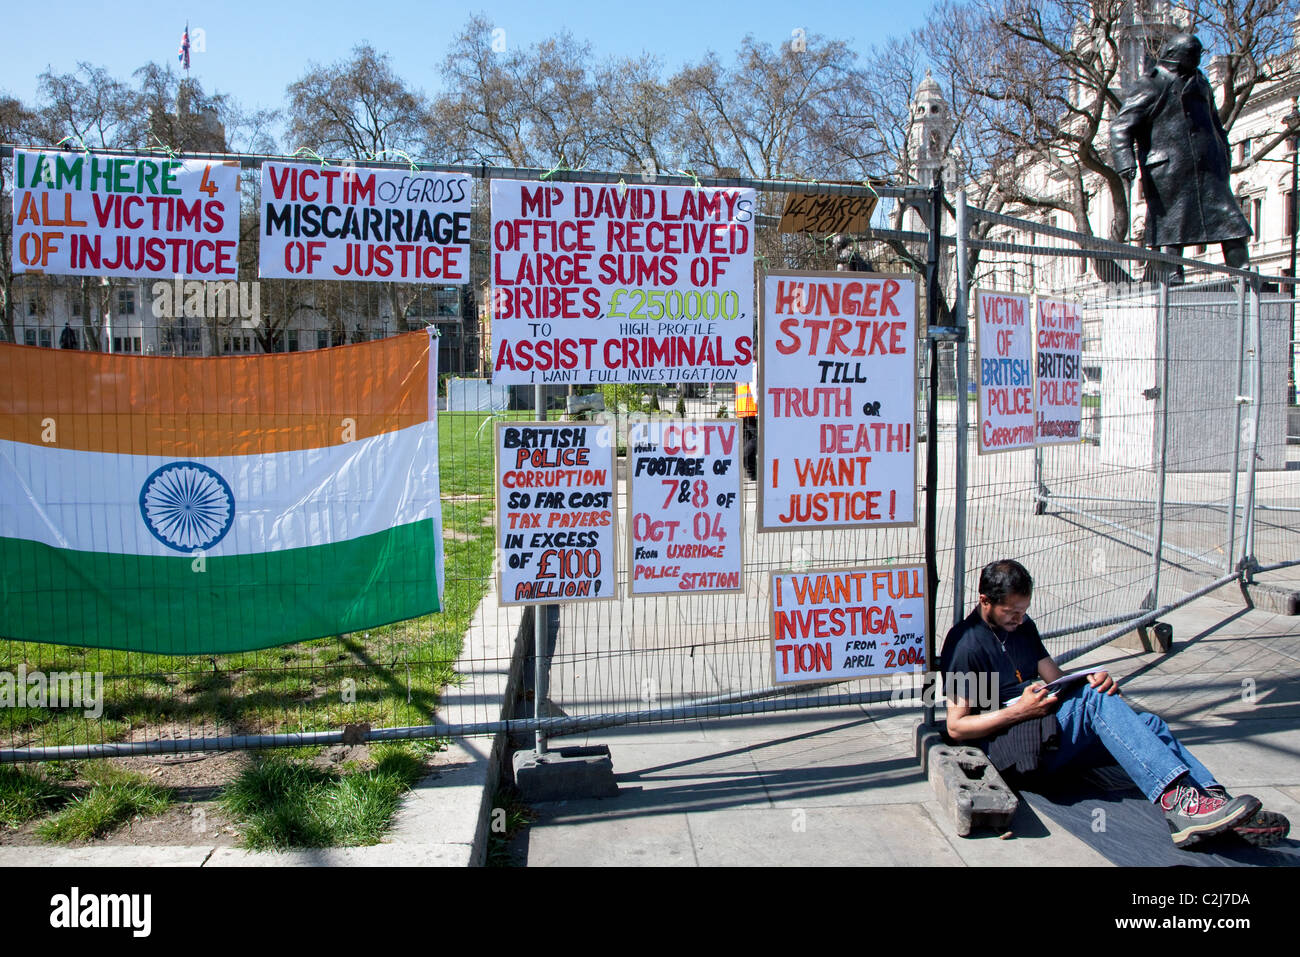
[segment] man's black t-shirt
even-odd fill
[[[946,677],[958,675],[957,691],[967,686],[973,693],[961,695],[981,710],[996,708],[1018,697],[1029,684],[1038,680],[1037,662],[1048,656],[1033,620],[1026,617],[1022,624],[1009,633],[985,623],[977,607],[964,621],[950,630],[945,640],[940,659],[940,670]],[[998,702],[978,701],[972,690],[985,686],[974,677],[982,674],[997,674]],[[961,676],[972,675],[963,686]]]

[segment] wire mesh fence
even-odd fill
[[[546,607],[542,661],[535,657],[528,616],[497,603],[496,579],[494,425],[539,416],[533,388],[494,388],[480,380],[490,365],[491,330],[485,316],[489,176],[539,179],[544,171],[475,171],[470,292],[383,288],[363,283],[261,284],[261,325],[249,329],[240,316],[148,319],[156,300],[136,301],[140,321],[113,327],[123,288],[48,281],[31,300],[96,318],[71,347],[154,355],[223,356],[302,351],[385,337],[431,323],[444,327],[439,372],[444,381],[437,419],[446,577],[442,612],[370,629],[239,654],[171,656],[0,639],[0,671],[10,675],[85,676],[103,683],[93,707],[12,706],[0,709],[0,748],[8,760],[54,755],[54,747],[165,742],[169,750],[253,747],[338,740],[345,726],[363,726],[371,738],[487,733],[501,729],[500,680],[512,672],[541,672],[541,696],[524,705],[556,735],[593,727],[876,701],[915,707],[914,685],[881,678],[779,689],[773,675],[770,573],[855,566],[931,564],[939,583],[933,596],[935,644],[972,601],[980,567],[995,558],[1016,557],[1035,575],[1034,614],[1055,655],[1074,653],[1106,629],[1193,593],[1251,561],[1268,566],[1300,558],[1296,452],[1287,445],[1285,364],[1294,286],[1264,289],[1256,277],[1189,265],[1185,285],[1090,282],[1097,261],[1160,262],[1159,256],[1032,222],[971,209],[974,239],[930,236],[918,217],[878,215],[875,233],[856,247],[859,267],[914,276],[922,287],[931,258],[946,302],[931,313],[957,333],[917,330],[917,458],[921,484],[916,528],[756,533],[756,481],[745,480],[744,590],[741,594],[629,596],[626,562],[619,562],[619,600]],[[1083,312],[1083,440],[1034,450],[980,456],[971,351],[962,340],[966,290],[975,285],[1072,295]],[[627,430],[642,418],[667,417],[699,421],[738,414],[730,385],[606,386],[602,416],[619,436],[618,484],[625,482]],[[776,230],[784,191],[816,185],[705,180],[703,185],[750,185],[760,191],[755,260],[760,270],[827,270],[845,262],[843,244]],[[541,388],[542,416],[562,419],[570,387]],[[30,345],[57,347],[62,313],[52,311]],[[929,197],[929,190],[880,188],[885,207]],[[611,183],[631,174],[581,172],[558,176]],[[956,293],[960,256],[971,256],[974,265]],[[615,527],[628,530],[627,500],[620,495]],[[40,568],[23,571],[39,590]],[[255,230],[245,253],[255,262]]]

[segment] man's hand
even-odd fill
[[[1043,717],[1051,713],[1059,702],[1057,697],[1049,692],[1045,684],[1037,684],[1026,688],[1020,697],[1012,707],[1024,719]]]
[[[1118,695],[1120,692],[1118,686],[1112,677],[1106,671],[1099,671],[1088,675],[1087,680],[1091,687],[1098,692],[1110,695]]]

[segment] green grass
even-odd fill
[[[14,671],[24,662],[29,670],[101,672],[105,677],[104,716],[97,722],[74,710],[0,709],[0,736],[13,746],[93,744],[147,736],[160,725],[182,725],[197,734],[294,732],[336,729],[345,724],[368,723],[377,727],[428,723],[443,687],[458,680],[453,669],[474,611],[487,589],[493,558],[493,416],[485,413],[438,413],[446,579],[441,613],[347,634],[241,654],[179,657],[110,650],[0,640],[0,670]]]
[[[0,826],[18,827],[30,820],[44,816],[65,804],[71,795],[40,768],[30,768],[0,765]]]
[[[490,867],[507,867],[515,864],[510,854],[509,845],[518,833],[529,826],[535,818],[531,808],[521,802],[515,788],[502,788],[494,794],[490,820],[486,864]]]
[[[389,825],[405,792],[426,773],[424,761],[408,747],[397,745],[377,745],[371,750],[372,768],[346,773],[309,764],[275,753],[259,756],[252,767],[224,789],[220,801],[241,832],[240,845],[254,850],[280,850],[298,847],[357,846],[377,843]]]
[[[102,837],[138,816],[147,817],[163,813],[172,803],[171,791],[150,781],[142,775],[124,771],[105,762],[88,762],[94,769],[82,772],[94,780],[88,791],[77,795],[60,811],[37,827],[36,834],[44,840],[56,843],[91,840]]]

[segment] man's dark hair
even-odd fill
[[[1027,570],[1017,561],[1005,559],[987,564],[981,572],[979,584],[979,593],[993,604],[999,604],[1009,595],[1032,597],[1033,581]]]

